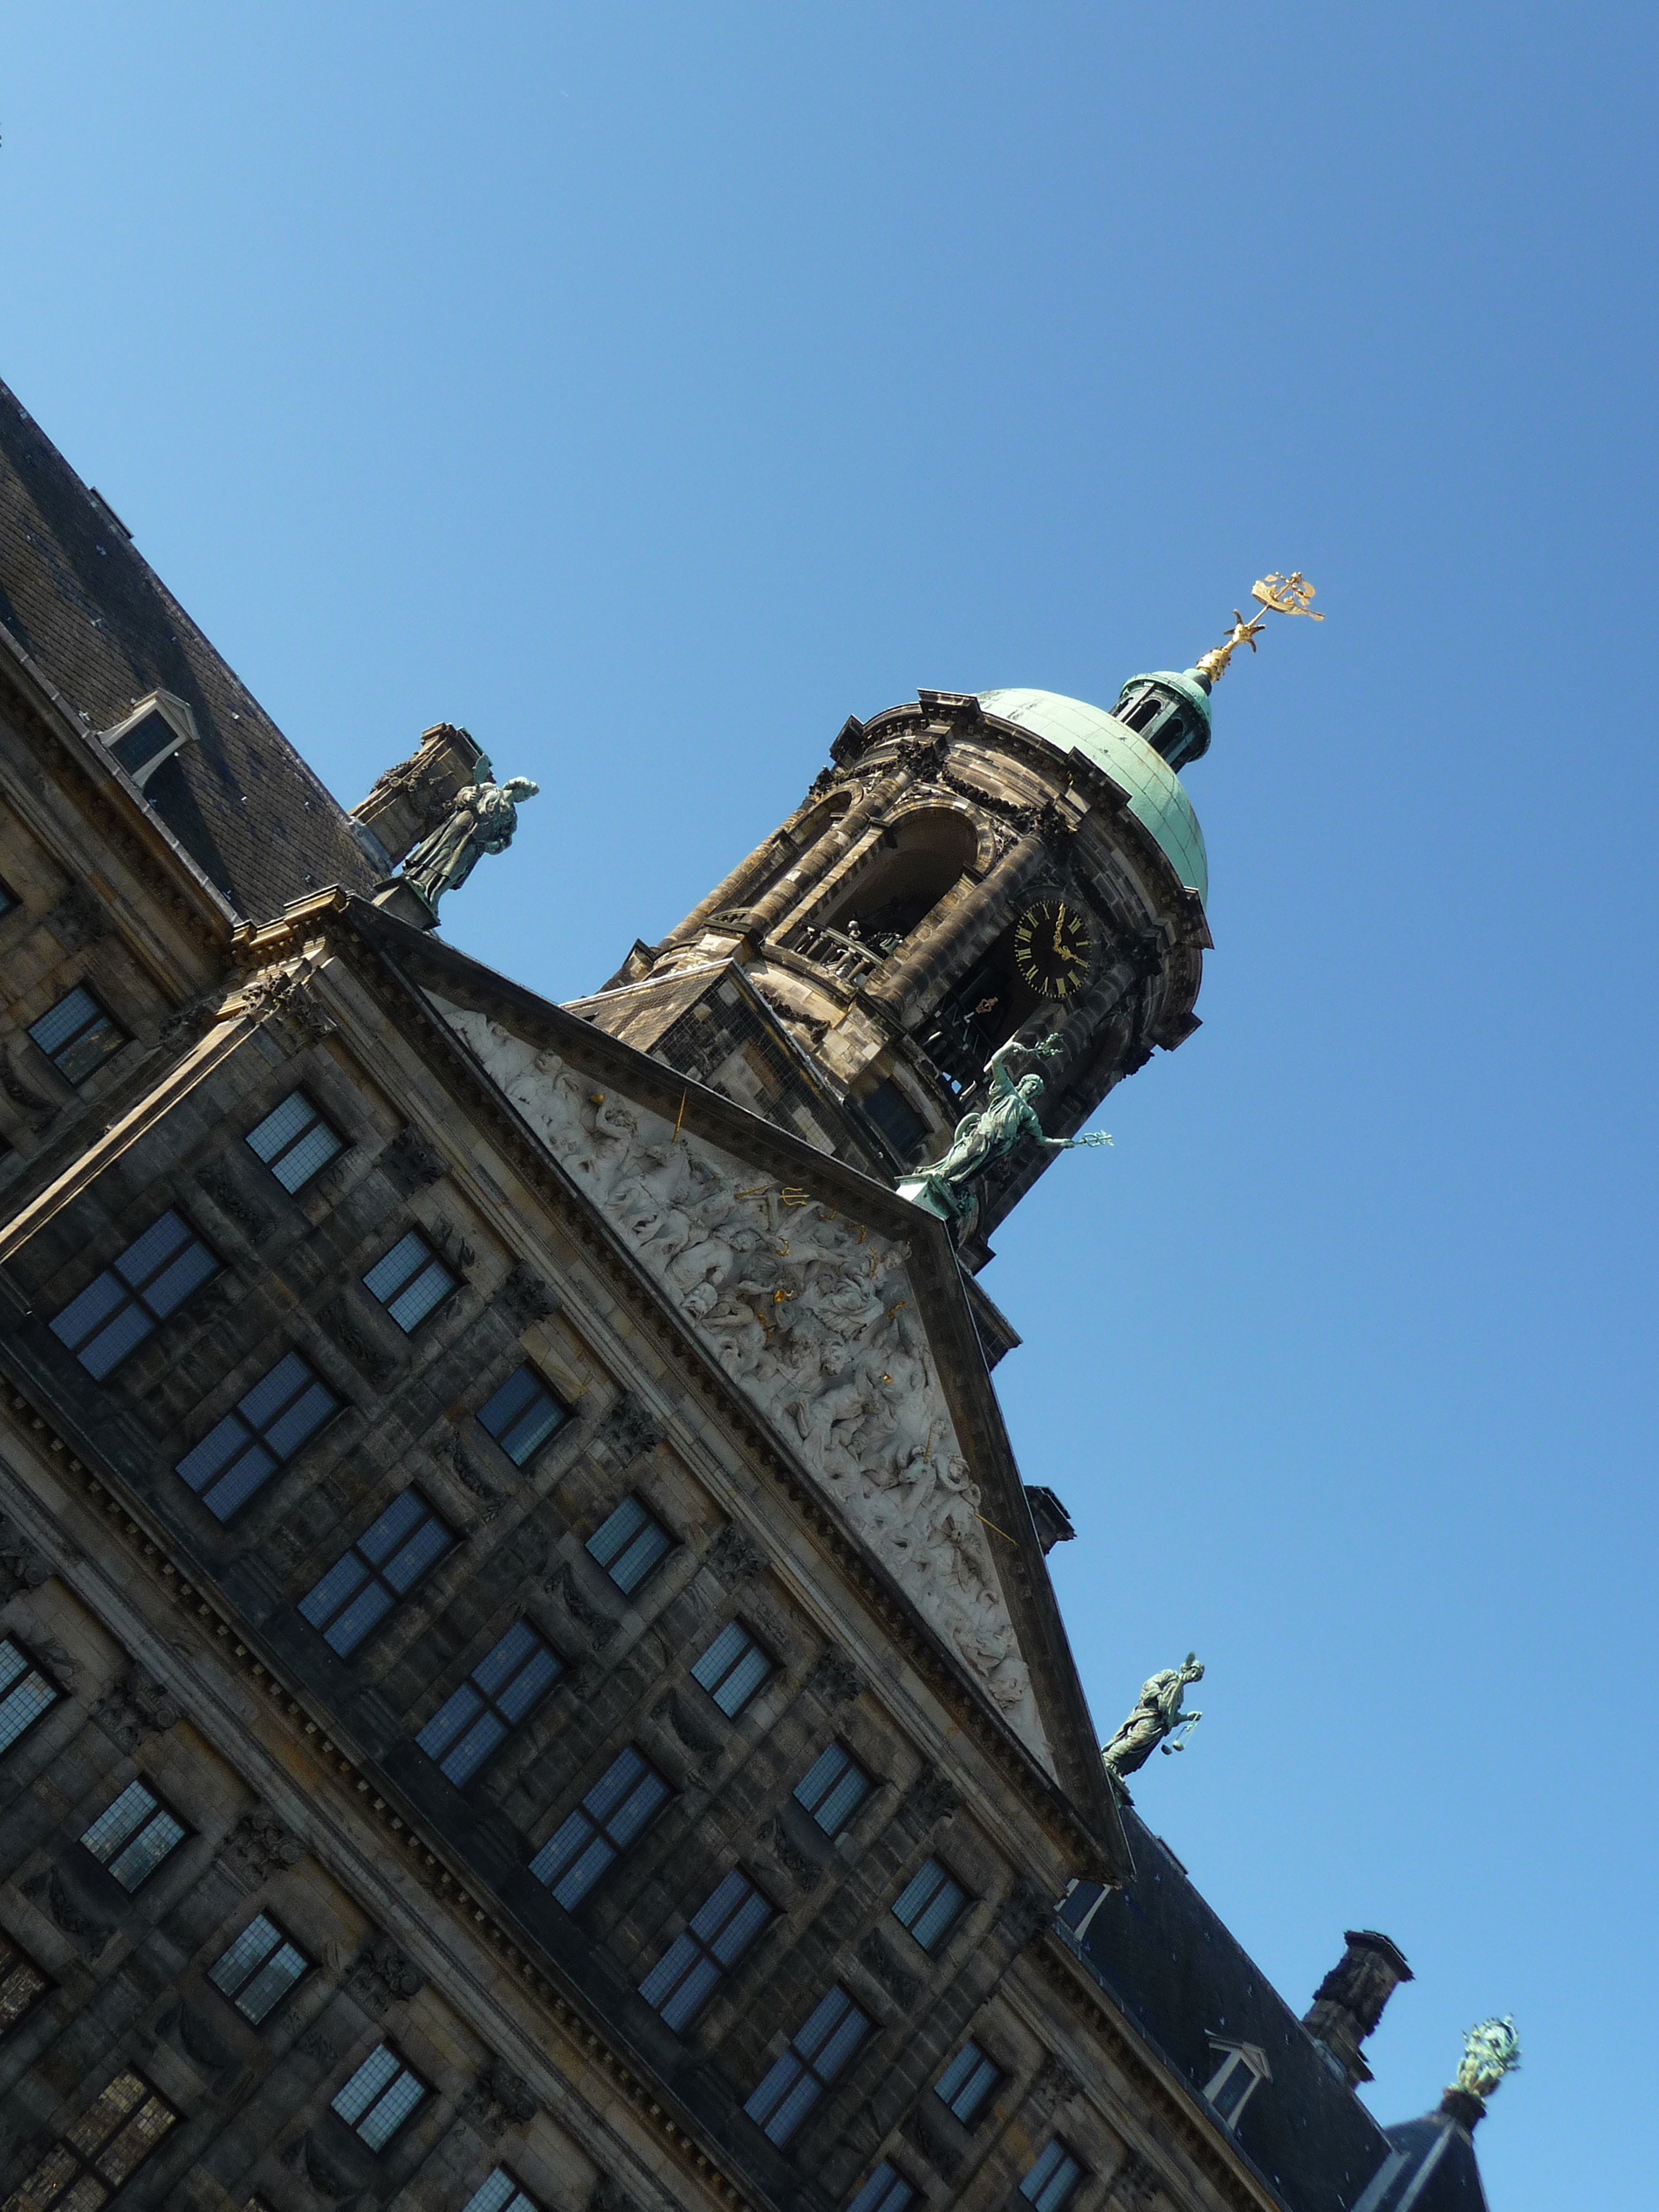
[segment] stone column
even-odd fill
[[[757,903],[749,914],[750,933],[763,939],[812,889],[853,846],[878,816],[893,806],[915,781],[915,770],[900,765],[881,777],[872,787],[832,823],[776,885]]]
[[[706,896],[663,940],[664,947],[682,943],[696,936],[714,915],[730,908],[739,908],[751,893],[790,851],[784,831],[778,831],[759,845]]]

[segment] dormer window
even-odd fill
[[[198,740],[193,711],[186,702],[168,692],[157,690],[137,703],[129,717],[102,735],[102,740],[137,786],[142,788],[157,769],[185,745]]]
[[[1258,2085],[1272,2078],[1266,2054],[1260,2047],[1246,2043],[1236,2043],[1211,2035],[1208,2039],[1221,2060],[1204,2091],[1205,2098],[1228,2132],[1234,2132],[1247,2102]]]

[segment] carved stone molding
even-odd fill
[[[754,1579],[766,1568],[766,1555],[759,1545],[736,1522],[728,1522],[716,1535],[705,1556],[705,1563],[729,1586]]]
[[[332,1339],[376,1388],[384,1388],[395,1370],[394,1364],[359,1327],[345,1294],[339,1294],[319,1311],[319,1318]]]
[[[595,1645],[602,1647],[615,1635],[619,1624],[592,1604],[584,1594],[568,1563],[565,1563],[542,1583],[546,1595],[555,1599]]]
[[[1106,2202],[1125,2212],[1148,2212],[1160,2187],[1158,2170],[1139,2152],[1129,2148],[1112,2178]]]
[[[526,1263],[516,1264],[495,1295],[494,1304],[518,1331],[550,1316],[558,1310],[558,1302],[550,1286]]]
[[[1015,1950],[1022,1949],[1052,1922],[1054,1909],[1052,1901],[1025,1876],[1018,1876],[1006,1899],[997,1909],[995,1922],[998,1934]]]
[[[474,2086],[463,2094],[457,2107],[458,2116],[489,2141],[496,2141],[508,2126],[526,2124],[535,2118],[540,2106],[527,2083],[497,2057],[492,2057]]]
[[[903,1968],[885,1944],[873,1933],[867,1936],[857,1953],[859,1960],[906,2013],[911,2010],[919,2000],[922,1987],[919,1978]]]
[[[51,1127],[60,1109],[58,1103],[44,1096],[25,1081],[10,1053],[0,1049],[0,1089],[29,1116],[31,1132],[43,1136]]]
[[[1033,2109],[1045,2121],[1051,2117],[1060,2103],[1081,2093],[1081,2085],[1069,2069],[1052,2053],[1045,2053],[1032,2083],[1029,2097]]]
[[[378,1164],[385,1174],[405,1196],[441,1179],[449,1171],[443,1158],[430,1147],[413,1126],[406,1126],[383,1147]]]
[[[823,1869],[802,1850],[790,1833],[786,1823],[780,1817],[775,1817],[762,1824],[757,1831],[758,1839],[772,1856],[806,1888],[815,1887],[822,1878]]]
[[[840,1649],[831,1646],[821,1652],[812,1665],[806,1679],[806,1686],[827,1702],[839,1705],[849,1703],[859,1695],[864,1685],[854,1666]]]
[[[251,1884],[260,1882],[277,1871],[297,1865],[304,1854],[304,1845],[282,1825],[270,1808],[258,1803],[239,1819],[226,1839],[223,1854],[233,1870]]]
[[[651,1719],[668,1728],[678,1740],[705,1767],[711,1766],[723,1749],[723,1741],[712,1724],[703,1720],[698,1709],[672,1691],[652,1711]]]
[[[611,1449],[626,1465],[661,1442],[663,1433],[659,1423],[632,1393],[624,1391],[600,1424],[594,1436],[594,1444]]]
[[[0,1602],[21,1591],[39,1588],[46,1582],[51,1570],[51,1564],[10,1519],[0,1514]]]
[[[390,1936],[381,1932],[370,1939],[346,1984],[348,1992],[375,2014],[382,2013],[392,2002],[412,1997],[424,1986],[424,1977],[414,1962],[397,1947]]]
[[[901,1808],[901,1812],[924,1831],[958,1810],[962,1802],[959,1793],[943,1775],[929,1768],[922,1773],[905,1793]]]
[[[77,882],[71,886],[58,903],[43,917],[45,925],[56,936],[65,951],[73,951],[107,935],[112,926],[108,910],[84,883]]]
[[[219,1163],[209,1163],[197,1172],[196,1182],[215,1206],[241,1229],[250,1240],[258,1242],[269,1234],[271,1226],[271,1218],[243,1194],[229,1171]]]
[[[135,1664],[129,1664],[117,1685],[100,1700],[94,1715],[104,1730],[129,1754],[146,1738],[169,1729],[182,1718],[182,1709],[165,1686]]]

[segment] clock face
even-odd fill
[[[1080,911],[1056,898],[1036,902],[1020,916],[1015,929],[1014,949],[1018,971],[1029,986],[1045,998],[1059,1000],[1069,996],[1086,979],[1089,965],[1090,934],[1087,919]]]

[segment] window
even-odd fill
[[[521,1618],[504,1635],[419,1732],[417,1743],[453,1783],[464,1783],[538,1703],[561,1671],[559,1660],[529,1624]]]
[[[552,1394],[527,1364],[519,1367],[495,1393],[476,1416],[479,1422],[516,1466],[522,1467],[566,1419],[568,1411]]]
[[[846,2212],[904,2212],[914,2202],[917,2193],[915,2188],[887,2161],[879,2164],[847,2205]]]
[[[1211,2035],[1210,2041],[1220,2056],[1220,2064],[1203,2091],[1207,2099],[1229,2131],[1235,2128],[1249,2099],[1262,2080],[1271,2080],[1271,2071],[1265,2052],[1255,2044],[1229,2043]]]
[[[340,1402],[298,1354],[291,1352],[257,1382],[178,1465],[176,1471],[220,1522],[226,1521],[257,1493],[274,1472],[294,1456],[339,1409]]]
[[[10,2033],[50,1986],[47,1976],[0,1929],[0,2038]]]
[[[128,1893],[136,1891],[180,1842],[187,1832],[182,1823],[141,1782],[130,1783],[83,1834],[79,1842]]]
[[[406,1335],[413,1332],[456,1287],[456,1280],[418,1233],[412,1232],[402,1238],[363,1278],[365,1286]]]
[[[245,1142],[288,1192],[297,1192],[343,1150],[345,1141],[323,1117],[303,1091],[295,1090],[248,1134]]]
[[[127,1041],[127,1035],[86,987],[78,985],[28,1028],[31,1038],[70,1083],[80,1084]]]
[[[867,1096],[858,1103],[900,1159],[908,1161],[929,1133],[927,1125],[911,1106],[896,1082],[889,1077],[878,1083]]]
[[[454,1543],[452,1532],[414,1490],[401,1492],[307,1594],[298,1607],[304,1618],[320,1631],[332,1649],[343,1657],[353,1651],[364,1638]]]
[[[36,2212],[36,2208],[58,2207],[59,2212],[97,2212],[127,2181],[178,2120],[179,2115],[136,2071],[126,2071],[116,2076],[78,2121],[57,2140],[17,2193],[7,2200],[5,2212]]]
[[[51,1329],[95,1378],[101,1379],[198,1288],[218,1271],[218,1262],[176,1212],[168,1210],[63,1309],[51,1323]]]
[[[235,1939],[209,1971],[209,1979],[250,2023],[260,2023],[309,1970],[312,1961],[262,1913]]]
[[[574,1910],[603,1873],[641,1832],[671,1795],[668,1786],[632,1745],[621,1754],[532,1859],[530,1872],[552,1889],[554,1899],[567,1910]]]
[[[762,2126],[769,2140],[780,2147],[788,2143],[826,2087],[839,2077],[868,2034],[871,2023],[840,1986],[832,1989],[815,2008],[754,2092],[744,2107],[747,2115]]]
[[[497,2167],[492,2170],[463,2209],[463,2212],[542,2212],[542,2209],[526,2192],[520,2188],[506,2169]]]
[[[586,1549],[606,1570],[618,1589],[627,1594],[634,1590],[670,1547],[670,1538],[635,1497],[626,1497],[588,1541]]]
[[[735,1621],[723,1627],[691,1670],[693,1680],[707,1691],[721,1711],[730,1717],[736,1717],[774,1669],[772,1660],[742,1625]]]
[[[894,1902],[893,1913],[926,1952],[935,1951],[955,1924],[967,1901],[965,1893],[934,1859],[928,1858]]]
[[[965,2043],[936,2084],[936,2093],[957,2119],[969,2126],[976,2119],[1002,2078],[1002,2071],[972,2040]]]
[[[1019,2194],[1035,2207],[1035,2212],[1063,2212],[1082,2176],[1082,2167],[1058,2137],[1041,2152],[1020,2184]]]
[[[3,917],[21,903],[17,896],[3,881],[0,881],[0,917]]]
[[[9,1750],[61,1694],[19,1645],[9,1637],[0,1638],[0,1754]]]
[[[712,1991],[723,1971],[739,1960],[772,1916],[771,1905],[741,1871],[736,1868],[724,1878],[640,1987],[640,1994],[676,2032],[688,2024]]]
[[[816,1760],[793,1791],[794,1799],[808,1811],[825,1833],[833,1838],[841,1833],[873,1786],[871,1780],[840,1745],[832,1745]]]
[[[382,2150],[428,2094],[427,2087],[387,2044],[382,2043],[366,2058],[332,2101],[332,2111],[352,2128],[369,2148]]]

